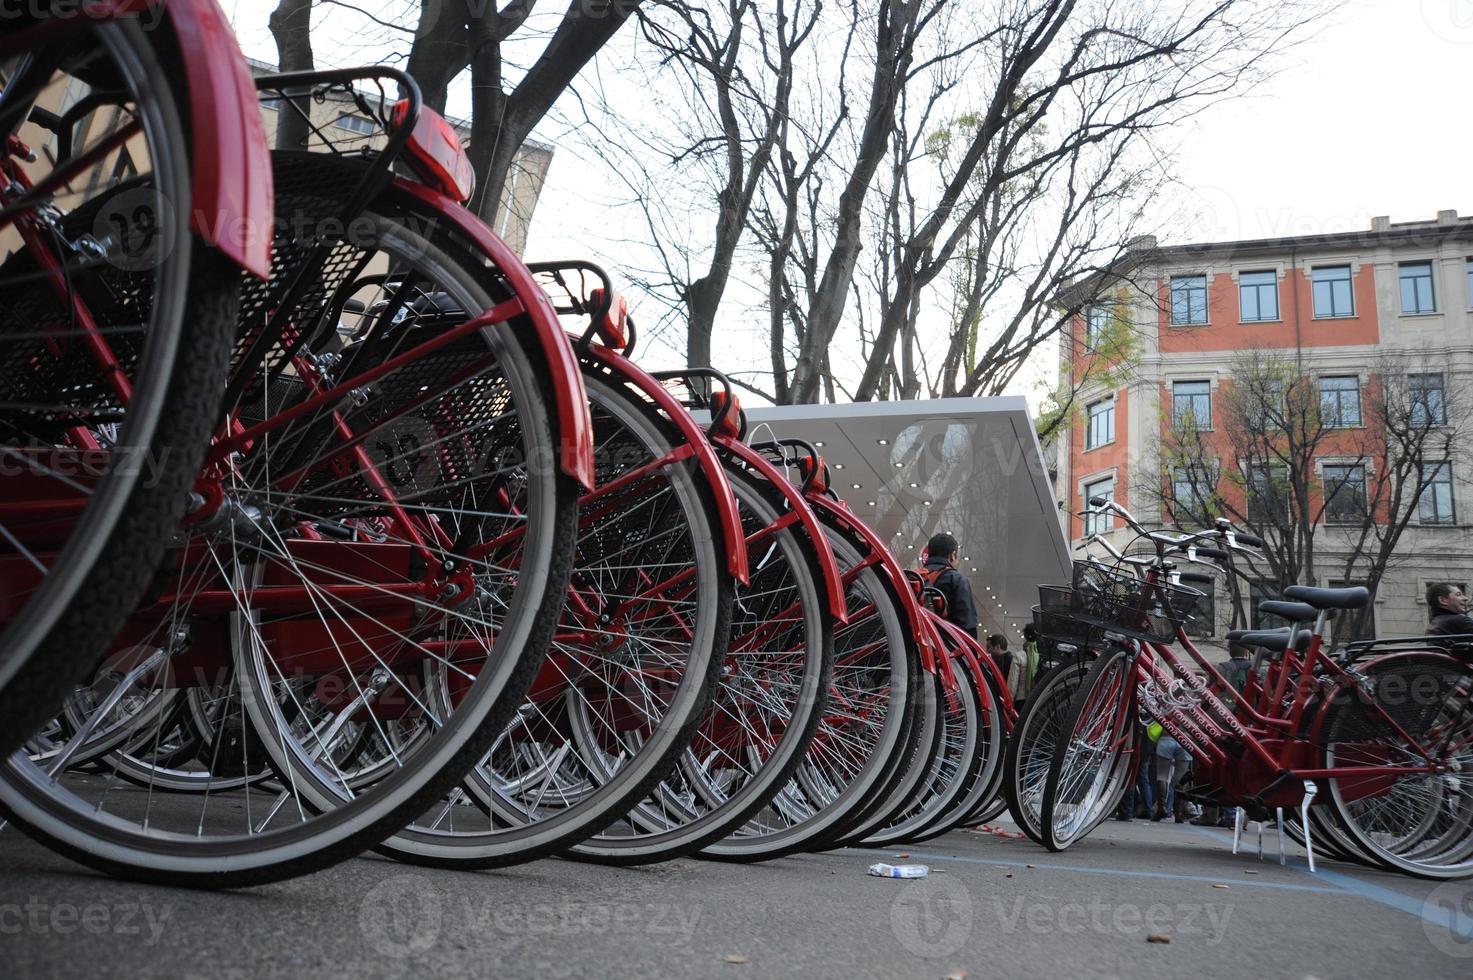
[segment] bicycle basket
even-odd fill
[[[1075,618],[1072,613],[1072,588],[1065,586],[1038,586],[1040,604],[1032,609],[1035,628],[1041,642],[1062,643],[1078,646],[1088,645],[1092,635],[1097,635],[1099,630]]]
[[[1071,615],[1079,621],[1146,642],[1167,643],[1174,638],[1177,630],[1189,617],[1204,593],[1189,587],[1149,581],[1136,575],[1131,568],[1116,568],[1090,561],[1077,561],[1074,565],[1070,605]]]

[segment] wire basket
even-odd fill
[[[1166,643],[1173,640],[1177,631],[1191,615],[1204,593],[1189,587],[1141,578],[1130,568],[1116,568],[1095,562],[1079,561],[1074,563],[1070,605],[1071,615],[1079,622],[1147,642]]]
[[[1032,611],[1041,662],[1053,662],[1066,654],[1093,647],[1101,635],[1098,629],[1075,618],[1071,610],[1072,587],[1047,585],[1039,587],[1040,603]]]

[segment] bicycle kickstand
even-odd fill
[[[1304,796],[1300,808],[1301,820],[1305,841],[1309,869],[1312,874],[1315,870],[1314,856],[1312,844],[1312,833],[1308,818],[1308,812],[1313,799],[1317,792],[1317,784],[1312,780],[1304,780]]]

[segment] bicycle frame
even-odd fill
[[[1137,643],[1134,659],[1136,683],[1148,695],[1141,700],[1162,702],[1149,685],[1166,685],[1164,710],[1155,716],[1206,771],[1208,781],[1219,785],[1232,800],[1254,800],[1269,805],[1292,805],[1303,800],[1303,780],[1364,777],[1392,777],[1437,771],[1424,750],[1427,766],[1351,766],[1328,769],[1317,765],[1317,737],[1324,722],[1323,708],[1332,702],[1320,698],[1319,713],[1307,732],[1303,727],[1317,690],[1360,690],[1358,680],[1323,651],[1323,636],[1316,631],[1301,659],[1291,645],[1271,663],[1261,688],[1255,682],[1238,695],[1222,675],[1193,644],[1183,628],[1177,628],[1176,644],[1208,678],[1204,682],[1170,643]],[[1409,744],[1417,744],[1377,702],[1367,706]],[[1233,760],[1222,744],[1234,741],[1250,753],[1246,758]],[[1172,702],[1170,686],[1178,683],[1189,695],[1184,703]],[[1264,693],[1272,691],[1270,704],[1288,706],[1275,711],[1264,703]],[[1151,570],[1152,581],[1159,581],[1159,570]],[[1234,707],[1223,703],[1226,694]]]

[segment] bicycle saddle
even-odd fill
[[[1260,647],[1276,652],[1282,652],[1289,646],[1290,632],[1288,628],[1273,630],[1231,630],[1226,633],[1227,642],[1241,644],[1252,647]],[[1311,630],[1299,630],[1294,644],[1296,651],[1302,652],[1306,650],[1313,635]]]
[[[1318,616],[1318,611],[1315,607],[1303,602],[1289,602],[1281,600],[1265,600],[1260,602],[1258,607],[1261,612],[1276,616],[1294,622],[1304,622],[1313,620]]]
[[[1321,588],[1297,585],[1286,587],[1283,592],[1284,598],[1293,601],[1305,603],[1318,609],[1357,609],[1366,607],[1370,601],[1370,593],[1365,587]]]

